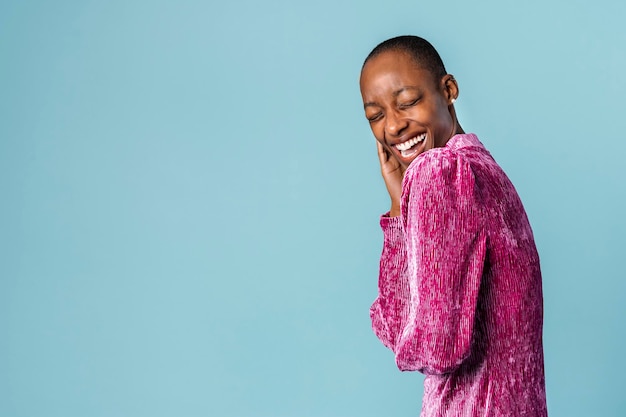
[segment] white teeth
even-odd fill
[[[426,133],[424,133],[404,142],[399,144],[395,145],[397,149],[401,151],[405,151],[416,145],[418,143],[422,142],[426,137]]]

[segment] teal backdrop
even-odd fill
[[[58,1],[1,1],[0,16],[0,417],[208,416],[223,417],[418,416],[421,403],[423,376],[396,370],[392,354],[377,341],[370,328],[368,309],[376,294],[377,264],[383,240],[377,221],[389,202],[378,169],[374,140],[363,114],[357,79],[363,59],[378,42],[399,34],[418,34],[433,42],[462,89],[456,108],[465,131],[477,133],[517,186],[534,229],[544,272],[546,381],[550,416],[625,416],[626,275],[624,271],[626,223],[626,142],[622,125],[626,92],[625,1],[329,1]]]

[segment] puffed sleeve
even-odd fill
[[[406,255],[406,276],[409,290],[407,316],[403,321],[403,329],[392,348],[396,356],[396,363],[401,370],[417,370],[427,374],[443,374],[455,370],[470,354],[478,297],[486,254],[486,235],[483,212],[473,173],[469,163],[447,149],[437,149],[424,155],[407,169],[401,204]]]
[[[406,275],[407,260],[406,255],[406,244],[401,217],[390,217],[386,214],[381,216],[380,223],[383,233],[383,250],[380,258],[378,286],[378,296],[370,308],[370,315],[374,332],[384,345],[395,351],[396,344],[408,316],[409,287]]]

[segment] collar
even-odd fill
[[[463,134],[457,134],[451,137],[446,144],[445,147],[453,150],[457,150],[461,148],[468,147],[477,147],[485,149],[484,145],[481,143],[476,135],[472,133],[465,133]]]

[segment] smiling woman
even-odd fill
[[[362,69],[360,83],[365,112],[376,140],[382,173],[391,199],[391,210],[381,217],[384,245],[380,261],[379,294],[370,311],[374,331],[381,341],[394,352],[398,368],[407,371],[417,370],[426,374],[422,416],[547,416],[546,405],[542,337],[543,311],[541,273],[532,231],[522,204],[511,182],[474,134],[465,134],[457,120],[453,104],[459,93],[458,83],[445,69],[435,49],[426,40],[413,36],[403,36],[383,42],[370,53]]]
[[[405,167],[422,152],[437,147],[443,146],[452,135],[463,132],[458,122],[452,105],[458,96],[458,84],[452,75],[446,74],[445,67],[436,53],[425,53],[428,49],[426,44],[411,38],[405,38],[417,52],[413,54],[408,50],[383,44],[371,52],[364,65],[361,76],[361,88],[367,118],[377,139],[387,150],[396,155],[400,163]],[[414,121],[411,127],[409,121]]]

